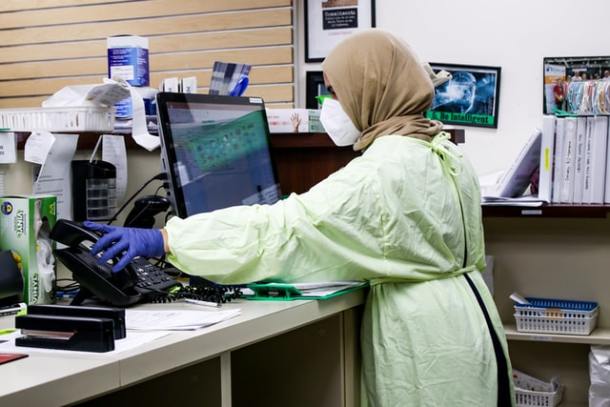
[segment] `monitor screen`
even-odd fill
[[[269,151],[267,122],[263,101],[259,98],[243,98],[209,95],[160,93],[157,98],[164,159],[171,186],[170,195],[178,216],[183,217],[236,205],[273,204],[278,200],[280,195]]]

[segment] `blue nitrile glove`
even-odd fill
[[[126,267],[132,259],[138,256],[147,257],[159,257],[165,254],[163,237],[160,230],[156,229],[151,229],[120,227],[112,226],[86,221],[83,224],[86,228],[93,231],[102,233],[104,235],[91,247],[91,252],[94,256],[103,251],[103,254],[97,262],[104,263],[113,258],[117,257],[122,253],[119,262],[114,265],[112,269],[115,272],[119,271]]]

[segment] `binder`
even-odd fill
[[[585,202],[592,204],[600,204],[604,203],[604,193],[606,182],[606,163],[607,151],[608,129],[608,117],[604,116],[598,116],[589,118],[591,122],[590,130],[591,150],[591,191]]]
[[[324,283],[317,284],[320,288],[302,288],[305,286],[311,286],[316,283],[295,284],[279,283],[270,282],[266,283],[257,283],[249,284],[248,288],[252,290],[253,295],[246,295],[246,299],[253,300],[278,301],[305,300],[326,300],[358,290],[368,286],[368,282],[343,282],[344,284],[337,283],[333,286],[329,283],[325,285]]]
[[[584,176],[585,162],[585,150],[587,131],[591,123],[584,117],[578,117],[577,121],[575,142],[574,153],[575,151],[574,162],[574,185],[572,203],[579,204],[583,202],[583,189],[585,174]]]
[[[554,116],[546,115],[543,118],[540,156],[539,179],[539,187],[538,198],[543,201],[551,203],[552,197],[554,157],[555,133],[555,122],[556,120]]]
[[[541,143],[542,132],[537,128],[520,152],[509,169],[504,174],[496,186],[496,193],[498,197],[512,198],[521,196],[527,189],[530,184],[532,176],[540,165]]]
[[[559,203],[560,201],[563,169],[563,149],[565,137],[565,119],[561,118],[556,118],[556,124],[555,145],[553,174],[552,201],[554,203]]]
[[[566,119],[565,134],[562,153],[562,160],[563,164],[562,173],[561,186],[560,203],[572,203],[574,196],[575,162],[575,152],[577,128],[577,118],[570,117]]]
[[[593,199],[592,173],[593,171],[593,146],[594,142],[593,137],[593,130],[594,124],[592,119],[590,116],[587,120],[587,131],[585,139],[584,167],[583,170],[583,196],[582,203],[592,203]]]

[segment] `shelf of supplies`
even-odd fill
[[[504,327],[507,339],[514,341],[529,341],[544,342],[567,343],[571,343],[591,345],[610,345],[610,329],[604,328],[596,328],[591,334],[586,336],[576,335],[565,335],[542,333],[532,333],[518,332],[515,325],[505,325]]]
[[[354,156],[359,155],[359,153],[353,151],[352,147],[337,147],[328,136],[326,133],[302,133],[298,134],[292,133],[274,133],[270,135],[270,147],[273,149],[300,149],[323,148],[331,148],[340,151],[352,151]],[[75,132],[80,134],[78,146],[77,149],[92,149],[95,145],[98,137],[102,132]],[[452,140],[456,143],[464,143],[465,137],[465,133],[463,129],[449,129],[448,131],[451,135]],[[127,132],[103,132],[109,134],[125,135],[127,148],[139,148]],[[18,149],[23,149],[26,140],[30,133],[26,132],[17,132]]]
[[[610,205],[581,205],[559,204],[551,204],[535,207],[509,206],[511,205],[502,206],[482,205],[482,212],[484,217],[529,217],[582,218],[605,218],[610,211]]]

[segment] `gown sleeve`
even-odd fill
[[[380,195],[374,175],[375,170],[370,162],[357,158],[304,194],[292,194],[286,199],[271,205],[238,206],[192,216],[185,219],[174,217],[166,225],[169,249],[168,260],[174,265],[188,274],[201,276],[220,283],[231,284],[245,283],[271,279],[283,281],[318,281],[372,278],[370,270],[381,267],[383,260],[383,222],[387,217],[380,206]]]

